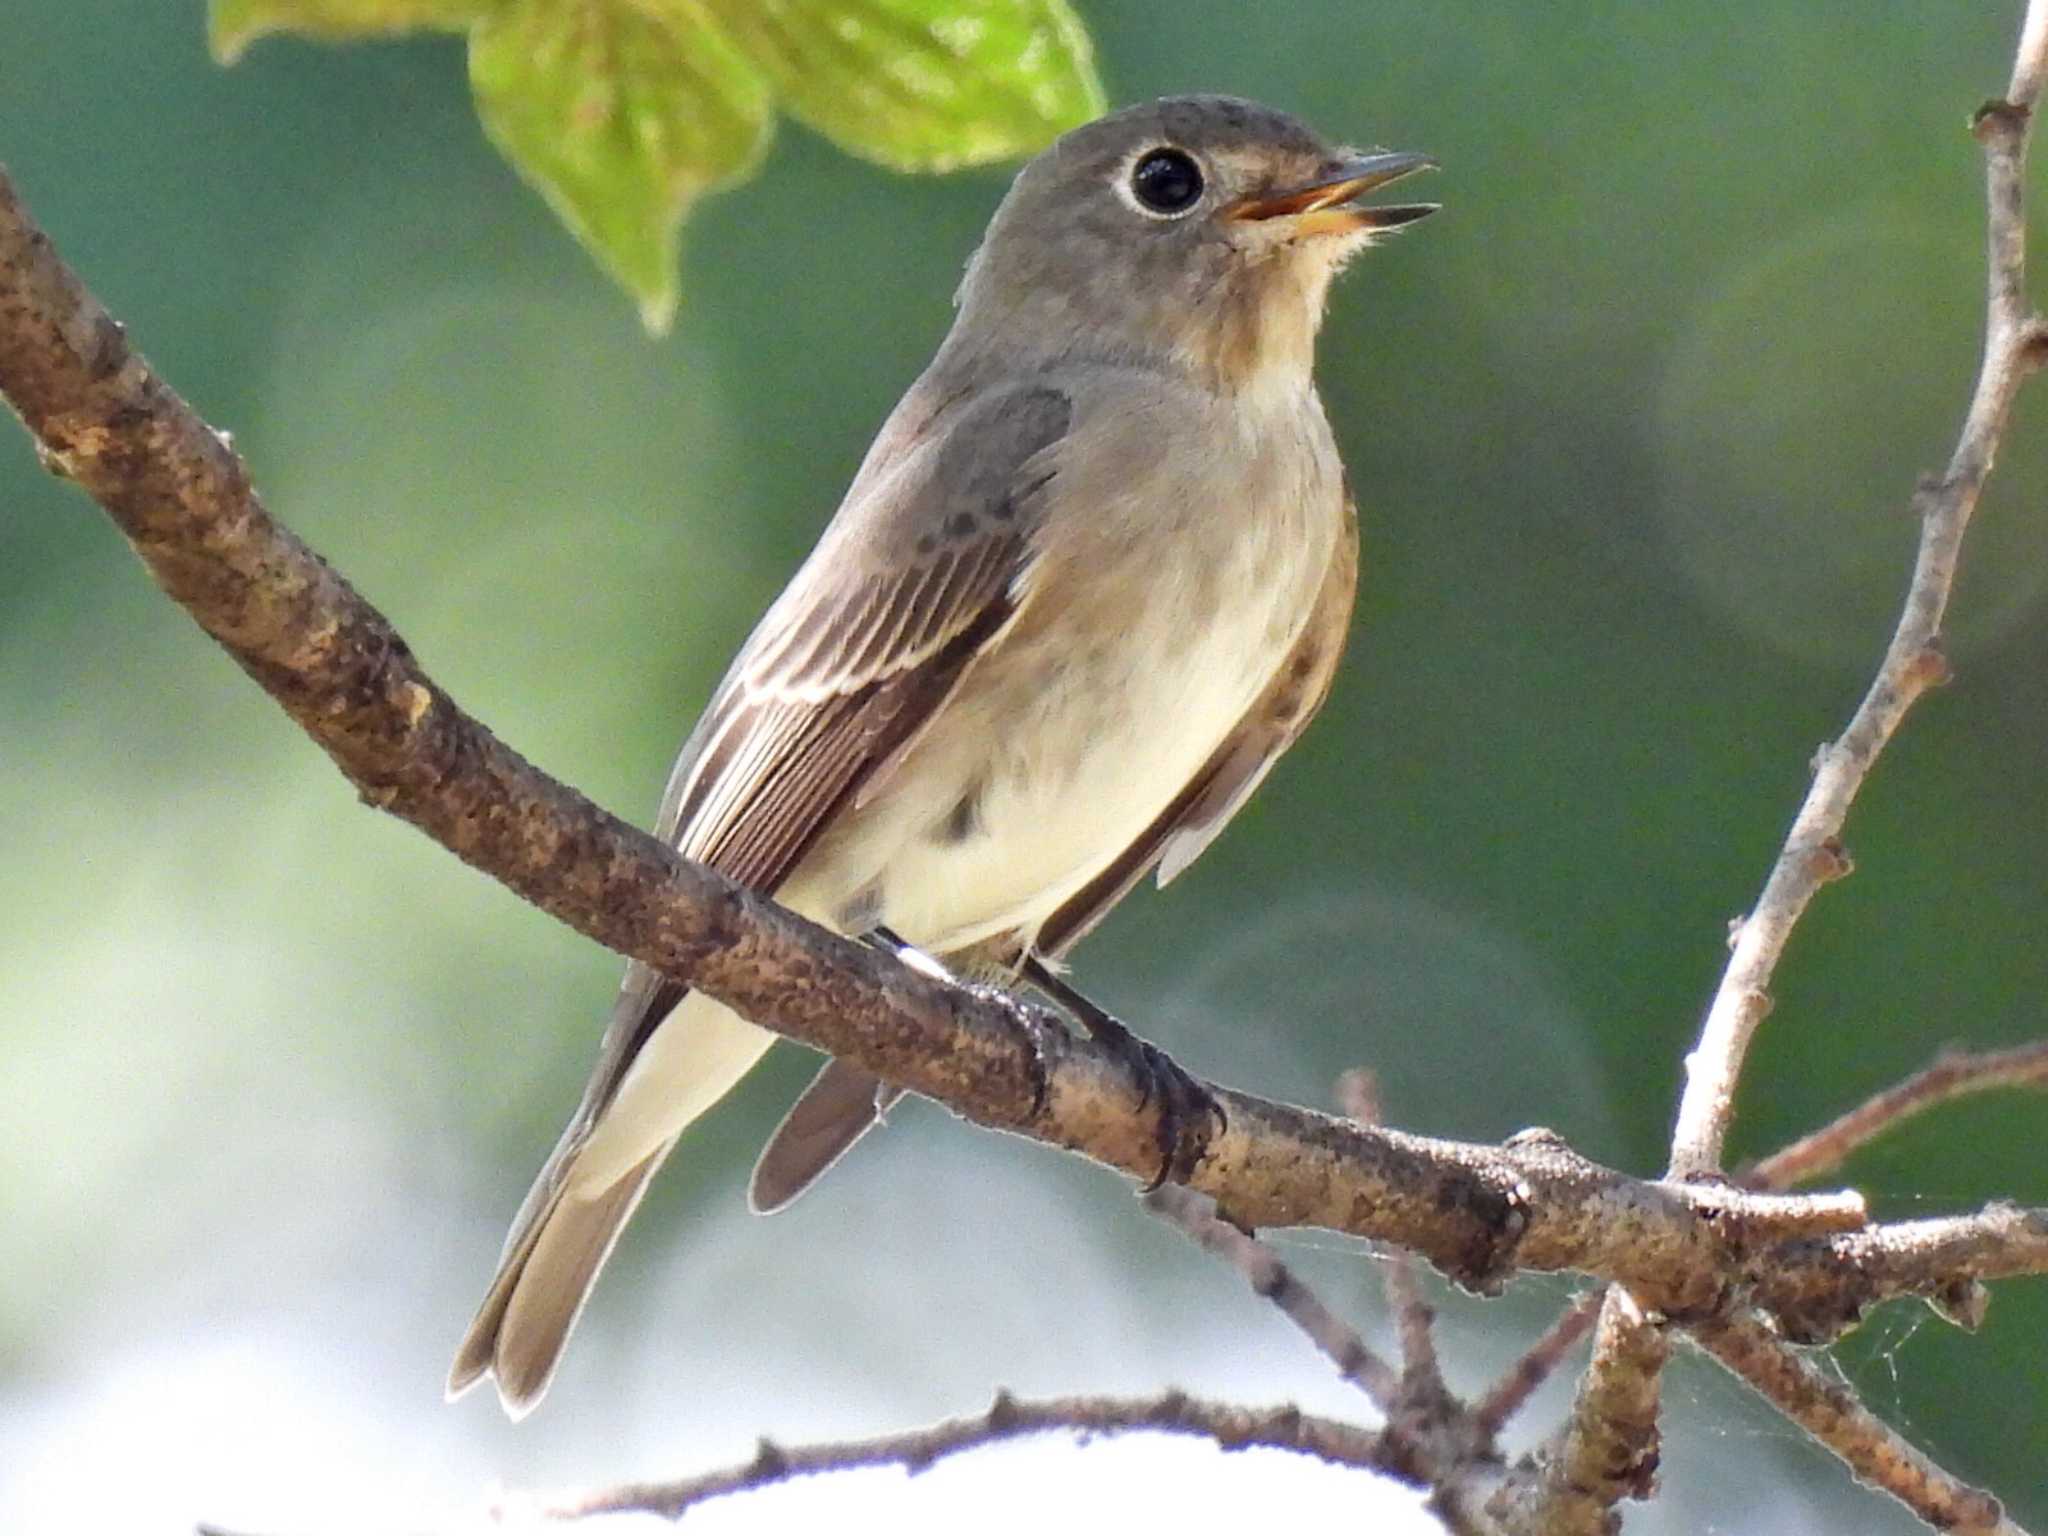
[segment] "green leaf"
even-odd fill
[[[847,150],[901,170],[942,170],[1027,154],[1105,109],[1087,34],[1065,0],[703,0],[743,48],[769,72],[788,111]]]
[[[759,70],[687,0],[509,0],[472,31],[469,57],[473,94],[486,132],[525,179],[534,185],[587,249],[637,298],[646,328],[665,332],[677,305],[677,253],[681,218],[696,196],[745,175],[758,163],[772,132],[772,96]]]
[[[424,29],[461,30],[498,8],[500,0],[209,0],[209,48],[219,64],[233,64],[257,37],[285,30],[332,40],[398,34]]]

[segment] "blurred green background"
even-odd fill
[[[1398,1124],[1486,1138],[1539,1122],[1626,1169],[1660,1168],[1683,1050],[1823,739],[1848,716],[1890,629],[1915,535],[1907,495],[1953,440],[1977,353],[1982,212],[1968,112],[2005,81],[2018,6],[1744,3],[1698,6],[1082,0],[1113,100],[1224,89],[1297,110],[1332,136],[1434,152],[1445,214],[1362,260],[1334,297],[1320,378],[1367,517],[1367,586],[1350,661],[1323,719],[1222,843],[1170,894],[1138,896],[1079,955],[1081,981],[1205,1075],[1315,1104],[1347,1066],[1372,1064]],[[811,1064],[789,1047],[689,1138],[610,1271],[546,1408],[514,1430],[481,1397],[444,1409],[438,1383],[516,1203],[582,1085],[616,965],[353,796],[321,756],[153,589],[106,522],[7,429],[0,445],[0,1511],[9,1528],[420,1528],[516,1490],[692,1470],[749,1453],[755,1437],[871,1432],[977,1406],[989,1389],[1187,1388],[1348,1411],[1318,1362],[1227,1275],[1140,1216],[1117,1180],[914,1105],[786,1217],[744,1214],[744,1169]],[[945,330],[951,290],[1007,173],[909,180],[857,164],[788,123],[758,180],[702,204],[687,233],[680,321],[660,345],[480,137],[453,38],[337,50],[271,40],[229,72],[206,61],[199,8],[81,1],[0,21],[0,157],[64,251],[168,378],[244,450],[273,509],[381,605],[457,698],[541,764],[630,816],[650,816],[673,752],[732,649],[823,525],[875,428]],[[1925,1062],[1941,1043],[2004,1044],[2039,1034],[2048,975],[2046,387],[2015,419],[1967,555],[1951,633],[1958,680],[1912,719],[1849,826],[1859,874],[1824,895],[1799,933],[1748,1076],[1735,1150],[1759,1154]],[[2048,1522],[2048,1289],[2005,1285],[1977,1338],[1895,1308],[1828,1356],[1931,1453]],[[1664,1501],[1631,1522],[1639,1531],[1915,1530],[1710,1366],[1687,1359],[1672,1373]],[[2040,1101],[2007,1097],[1944,1110],[1859,1159],[1848,1176],[1893,1216],[2047,1197]],[[1100,1446],[1047,1463],[1010,1500],[1102,1475],[1087,1517],[1201,1508],[1254,1485],[1356,1514],[1357,1490],[1290,1463],[1194,1456],[1162,1474],[1134,1450]],[[1444,1298],[1454,1380],[1475,1385],[1542,1325],[1570,1288],[1529,1281],[1498,1303]],[[1283,1244],[1339,1304],[1383,1330],[1370,1254],[1313,1236]],[[945,1478],[864,1484],[909,1529],[939,1529]],[[975,1498],[1026,1457],[959,1474]]]

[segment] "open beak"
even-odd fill
[[[1295,233],[1303,235],[1346,234],[1394,228],[1414,222],[1438,210],[1438,204],[1362,205],[1354,200],[1417,171],[1436,168],[1433,158],[1418,153],[1390,152],[1356,158],[1335,168],[1332,173],[1305,186],[1243,199],[1225,209],[1225,217],[1237,220],[1293,219]]]

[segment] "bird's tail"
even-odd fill
[[[648,1184],[675,1143],[671,1139],[609,1187],[592,1190],[561,1181],[513,1231],[498,1270],[458,1350],[446,1386],[451,1400],[488,1375],[494,1376],[505,1411],[517,1420],[537,1405],[552,1378],[563,1349],[599,1273]],[[543,1194],[556,1171],[551,1165],[534,1191]]]
[[[648,1184],[688,1125],[725,1095],[764,1054],[774,1039],[703,994],[689,994],[652,1033],[603,1105],[578,1114],[542,1170],[512,1225],[496,1274],[459,1348],[446,1385],[451,1399],[492,1375],[505,1408],[515,1419],[530,1411],[543,1395],[593,1285]]]

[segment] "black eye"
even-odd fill
[[[1131,174],[1132,193],[1142,207],[1155,213],[1168,216],[1184,213],[1198,201],[1205,189],[1201,170],[1191,156],[1178,149],[1162,148],[1148,152],[1138,160]]]

